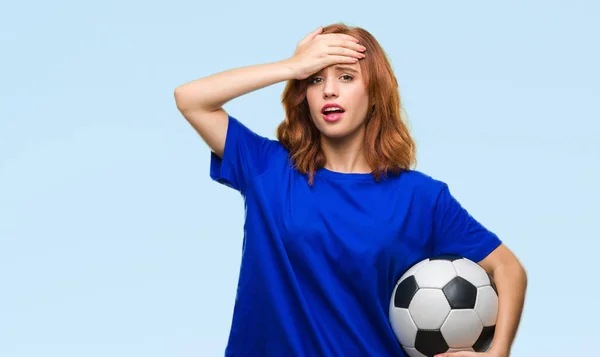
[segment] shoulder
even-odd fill
[[[269,155],[278,155],[287,156],[288,153],[284,146],[277,140],[260,133],[249,127],[232,115],[229,115],[228,133],[230,137],[249,147],[254,153],[263,153],[264,159],[268,161],[273,158]]]
[[[398,177],[398,181],[402,186],[409,187],[414,190],[420,192],[425,192],[438,193],[448,185],[439,179],[435,178],[428,174],[421,171],[415,170],[408,170],[402,172]]]
[[[394,178],[395,186],[394,190],[396,190],[404,196],[409,197],[413,202],[423,206],[433,208],[444,192],[448,190],[448,185],[443,181],[424,172],[416,170],[406,170],[401,172],[398,176]]]

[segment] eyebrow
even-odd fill
[[[344,71],[353,73],[357,75],[359,74],[358,70],[355,69],[351,67],[341,65],[337,65],[333,68],[338,72],[340,72]],[[323,73],[324,69],[322,69],[322,70],[315,74],[315,75],[319,75]]]

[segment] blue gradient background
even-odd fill
[[[173,89],[184,82],[230,68],[279,60],[291,56],[298,41],[317,26],[339,21],[363,27],[373,33],[390,56],[399,81],[402,98],[418,147],[418,169],[449,183],[454,194],[481,221],[498,234],[523,261],[530,279],[526,308],[512,356],[574,356],[594,354],[598,336],[597,269],[600,165],[599,122],[600,83],[598,35],[600,31],[600,5],[594,1],[413,2],[275,2],[127,1],[39,1],[3,2],[0,16],[0,357],[222,356],[229,329],[239,266],[244,213],[240,195],[209,180],[209,149],[175,109]],[[273,137],[276,125],[284,118],[280,100],[283,82],[229,102],[226,109],[260,134]]]

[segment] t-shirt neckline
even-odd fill
[[[322,168],[316,171],[317,175],[319,175],[336,179],[353,180],[373,180],[373,173],[348,173],[333,171],[326,168]]]

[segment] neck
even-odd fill
[[[373,170],[369,166],[364,154],[364,130],[358,130],[356,134],[339,139],[321,136],[321,146],[326,158],[325,168],[332,171],[344,173],[369,173]]]

